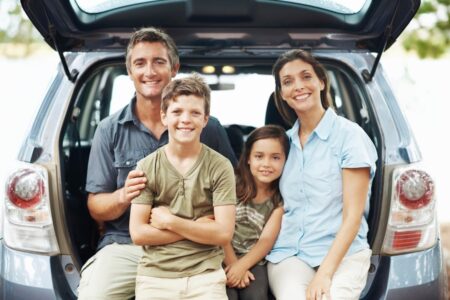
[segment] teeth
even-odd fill
[[[293,99],[298,100],[304,100],[308,98],[310,94],[304,94],[302,95],[297,96]]]

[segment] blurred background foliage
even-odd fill
[[[36,44],[43,44],[43,39],[26,16],[21,7],[19,0],[0,0],[0,55],[4,55],[10,57],[20,57],[27,56],[33,53],[37,46]]]
[[[402,46],[408,51],[413,51],[417,53],[420,58],[438,58],[444,55],[450,48],[450,0],[422,0],[421,6],[418,11],[414,19],[408,27],[408,30],[402,36]]]
[[[422,0],[422,4],[414,19],[403,34],[400,37],[401,43],[405,50],[415,52],[421,58],[440,58],[450,50],[450,0]],[[22,10],[20,5],[19,0],[0,0],[0,53],[7,56],[20,57],[32,54],[36,48],[36,44],[43,43],[42,38],[34,28],[29,20]],[[11,45],[16,45],[11,52],[11,47],[6,47],[5,44]]]

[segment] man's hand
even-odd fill
[[[169,224],[170,226],[171,221],[174,216],[167,207],[161,206],[153,208],[152,208],[150,216],[150,225],[158,229],[163,230],[169,229]]]
[[[124,186],[121,190],[120,197],[120,203],[129,205],[133,199],[139,195],[142,189],[144,189],[147,181],[143,171],[135,170],[131,170],[128,175]]]

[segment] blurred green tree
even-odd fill
[[[428,57],[433,58],[439,58],[449,51],[450,47],[450,0],[422,0],[422,3],[414,19],[409,26],[409,30],[404,33],[402,43],[403,47],[408,51],[413,51],[417,53],[419,57],[424,58]]]
[[[2,0],[0,3],[0,43],[5,45],[6,44],[20,45],[21,47],[11,50],[11,47],[4,46],[0,48],[0,53],[10,56],[26,56],[32,53],[34,48],[32,43],[42,42],[42,38],[35,29],[32,24],[23,11],[18,0]]]

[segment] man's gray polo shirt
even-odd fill
[[[86,191],[92,193],[110,193],[123,187],[129,171],[135,168],[137,162],[168,142],[168,132],[164,132],[159,140],[135,117],[134,110],[136,101],[134,97],[131,102],[121,110],[106,118],[100,122],[96,130],[92,143],[88,166],[86,185]],[[217,119],[210,117],[207,125],[203,130],[201,136],[201,142],[225,156],[235,165],[236,159],[230,145],[226,132]],[[116,220],[105,222],[105,233],[99,242],[98,249],[114,242],[121,244],[127,244],[132,243],[129,232],[129,209]]]

